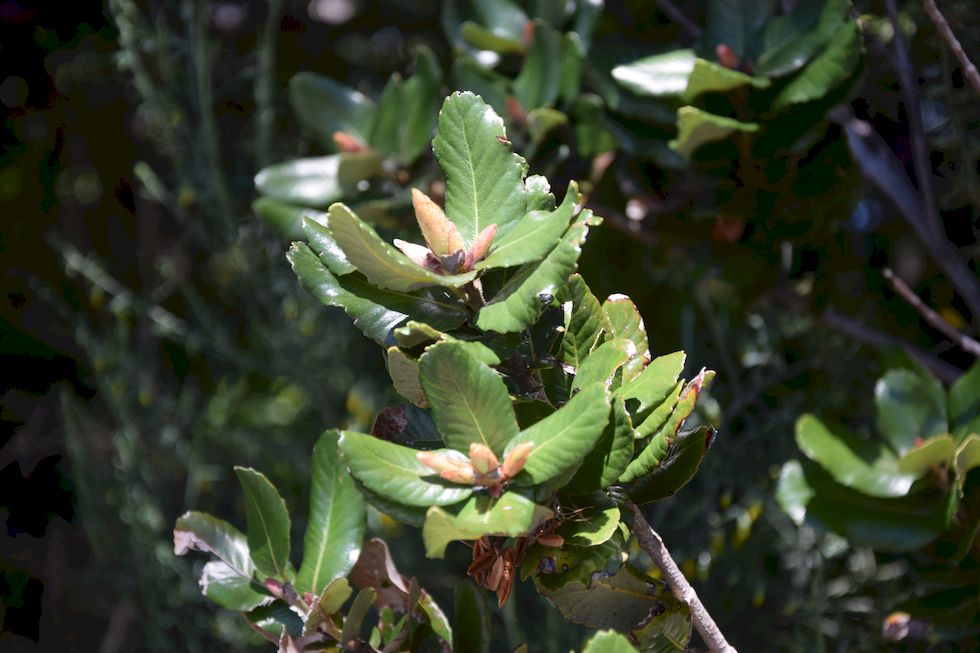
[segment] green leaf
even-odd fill
[[[611,331],[611,326],[597,299],[592,293],[580,275],[576,273],[571,276],[562,297],[565,318],[564,322],[565,332],[562,342],[562,361],[577,370],[594,347],[603,331]]]
[[[418,52],[415,74],[402,85],[402,96],[404,103],[401,113],[401,126],[399,137],[398,153],[401,160],[406,163],[411,164],[428,148],[435,129],[441,95],[439,91],[442,81],[442,72],[437,59],[429,47],[421,47]]]
[[[565,544],[559,548],[544,546],[538,541],[529,549],[521,568],[521,580],[533,577],[540,593],[556,590],[569,583],[587,583],[594,572],[607,568],[611,561],[615,564],[621,560],[626,547],[622,528],[617,528],[612,538],[599,545],[585,547],[573,546]]]
[[[573,390],[588,386],[597,383],[602,383],[608,387],[614,373],[636,354],[636,346],[631,340],[624,338],[618,338],[606,342],[595,349],[582,363],[576,373],[572,386]]]
[[[289,97],[290,103],[298,119],[305,129],[315,135],[322,146],[331,152],[336,148],[332,137],[334,132],[341,131],[354,136],[364,143],[368,143],[368,137],[375,110],[374,103],[367,97],[326,77],[306,72],[302,72],[295,75],[289,82]]]
[[[503,54],[515,54],[523,52],[524,46],[521,40],[498,35],[489,29],[471,21],[465,21],[460,26],[459,32],[461,37],[470,45],[480,50],[486,50]]]
[[[519,444],[530,442],[534,444],[523,470],[515,480],[526,485],[543,483],[578,464],[602,436],[610,415],[610,396],[604,385],[596,384],[583,390],[574,396],[559,410],[516,435],[507,446],[505,456]]]
[[[387,351],[387,368],[395,390],[403,397],[419,407],[426,408],[429,404],[421,385],[419,377],[419,362],[407,355],[397,347],[389,347]]]
[[[693,50],[681,49],[646,57],[627,64],[619,65],[612,69],[612,77],[621,85],[638,95],[655,97],[675,95],[680,95],[687,87],[689,78],[695,66],[695,56]]]
[[[599,629],[611,628],[623,632],[627,632],[639,626],[652,613],[663,613],[675,612],[685,615],[690,625],[689,607],[677,599],[666,585],[643,574],[630,566],[623,566],[613,575],[601,572],[593,574],[588,584],[580,583],[570,583],[554,591],[544,591],[545,595],[556,605],[566,620]]]
[[[534,21],[533,40],[520,72],[513,82],[514,95],[522,108],[526,111],[552,105],[559,95],[562,71],[562,37],[554,28],[545,21],[539,19]]]
[[[764,41],[766,49],[758,59],[755,68],[755,74],[771,77],[779,77],[799,70],[831,40],[845,20],[850,4],[850,0],[816,0],[811,2],[802,2],[791,13],[773,20],[766,28]],[[809,20],[814,11],[814,6],[820,6],[819,18],[815,26]]]
[[[646,620],[630,632],[631,637],[643,651],[651,653],[682,653],[687,651],[692,632],[692,622],[689,610],[680,609],[661,613],[656,610],[652,611]]]
[[[484,591],[469,580],[464,580],[456,585],[455,594],[455,618],[456,628],[454,629],[453,650],[459,653],[489,653],[491,642],[491,613],[487,604]]]
[[[205,563],[199,582],[203,595],[215,603],[225,608],[235,610],[244,611],[251,610],[273,599],[269,596],[259,591],[260,586],[249,578],[242,575],[223,561],[218,560]]]
[[[409,321],[406,325],[397,329],[393,332],[394,338],[402,348],[410,349],[426,343],[453,342],[458,347],[465,350],[475,359],[487,365],[493,366],[499,365],[501,361],[497,353],[487,345],[477,340],[461,340],[433,328],[429,325],[413,321]]]
[[[721,44],[727,45],[742,58],[754,58],[759,41],[759,34],[771,17],[776,4],[774,0],[709,0],[707,4],[705,28],[702,34],[702,50],[714,53],[717,46]]]
[[[633,445],[635,433],[623,399],[613,395],[611,417],[600,439],[593,448],[585,457],[574,477],[561,489],[565,493],[575,495],[600,491],[615,483],[627,468],[633,456]]]
[[[921,548],[936,538],[944,529],[944,503],[931,496],[893,498],[887,499],[872,497],[839,484],[818,466],[811,464],[802,465],[797,461],[789,461],[782,468],[776,493],[776,499],[782,509],[799,525],[805,520],[812,525],[830,530],[844,536],[854,544],[871,547],[886,552],[908,552]]]
[[[320,594],[316,596],[303,626],[303,636],[309,635],[314,632],[319,624],[323,622],[325,616],[337,614],[353,592],[347,578],[341,577],[335,579],[326,586]]]
[[[523,179],[527,170],[527,161],[512,152],[501,118],[480,97],[467,92],[456,92],[446,99],[441,109],[433,149],[436,159],[446,175],[446,215],[456,226],[468,247],[476,236],[492,223],[498,225],[497,238],[501,238],[526,212],[526,191]]]
[[[259,171],[254,180],[256,188],[262,195],[288,203],[320,207],[324,207],[344,197],[345,189],[341,187],[339,174],[342,155],[336,154],[322,157],[299,159],[269,166]]]
[[[405,111],[406,105],[403,90],[403,82],[400,74],[394,73],[389,79],[383,90],[379,99],[374,121],[372,125],[368,142],[371,148],[384,155],[388,156],[397,154],[399,145],[399,132],[405,118]]]
[[[442,558],[449,542],[457,540],[474,540],[486,535],[517,537],[528,534],[541,524],[554,516],[552,511],[514,492],[504,492],[501,497],[494,499],[484,494],[471,497],[455,515],[434,506],[428,510],[423,528],[423,538],[428,558]]]
[[[340,276],[356,271],[333,237],[328,226],[328,214],[324,212],[316,212],[303,209],[302,230],[308,239],[310,247],[333,274]]]
[[[915,475],[901,472],[896,456],[883,444],[861,439],[841,428],[831,429],[814,416],[807,413],[797,421],[796,438],[799,447],[807,457],[821,465],[838,483],[875,497],[899,497],[907,494],[915,479]]]
[[[954,460],[956,451],[956,442],[950,435],[944,434],[932,437],[906,452],[898,461],[898,467],[900,471],[914,475],[919,479],[936,467],[948,465]]]
[[[285,633],[291,637],[298,637],[302,635],[304,624],[299,615],[291,609],[285,601],[277,599],[266,605],[256,608],[245,615],[248,622],[264,630],[269,631],[277,627],[280,634]]]
[[[429,348],[419,361],[421,383],[432,409],[433,418],[447,445],[466,454],[471,443],[483,444],[499,455],[507,444],[518,432],[517,422],[505,384],[497,372],[472,357],[459,342],[443,342]]]
[[[306,214],[313,213],[312,209],[293,205],[268,197],[260,197],[252,202],[251,209],[256,216],[279,234],[291,240],[303,236],[302,223]]]
[[[285,502],[271,482],[261,473],[251,468],[235,467],[234,470],[245,495],[245,502],[248,527],[247,536],[251,557],[258,571],[265,575],[282,579],[286,578],[289,563],[290,541],[290,521]]]
[[[418,461],[416,457],[418,451],[362,433],[343,431],[340,443],[340,448],[354,477],[375,493],[404,505],[425,507],[450,505],[461,501],[473,493],[472,487],[455,485],[442,480],[435,472]]]
[[[856,22],[847,21],[835,34],[831,41],[822,52],[780,90],[773,102],[773,108],[778,110],[789,106],[822,98],[850,77],[861,58],[862,54],[860,35]]]
[[[635,349],[630,361],[625,366],[623,372],[623,382],[629,381],[638,375],[650,360],[651,355],[649,347],[647,334],[641,314],[627,295],[615,294],[607,298],[602,307],[607,316],[610,326],[607,338],[626,338],[634,343]]]
[[[686,355],[682,350],[670,354],[659,356],[652,361],[635,377],[618,388],[616,394],[628,402],[634,401],[637,405],[632,409],[633,421],[639,423],[648,417],[654,408],[663,404],[676,384],[686,362]],[[632,407],[631,403],[627,405]]]
[[[959,478],[960,486],[965,480],[966,476],[969,471],[980,466],[980,436],[971,433],[960,445],[956,452],[956,466]]]
[[[330,229],[338,245],[342,248],[348,259],[371,283],[386,289],[398,291],[410,291],[429,286],[459,287],[475,279],[475,272],[453,275],[439,275],[413,262],[404,254],[381,239],[375,230],[356,216],[344,204],[333,204],[329,210]]]
[[[968,435],[975,433],[980,433],[980,362],[977,362],[950,387],[948,398],[948,407],[950,431],[958,442],[963,442]]]
[[[690,159],[693,155],[702,145],[724,139],[736,132],[751,133],[757,132],[759,128],[758,124],[741,122],[737,120],[712,114],[691,106],[680,107],[677,113],[678,138],[669,142],[670,147],[686,159]]]
[[[591,547],[600,545],[611,539],[618,529],[620,521],[620,509],[603,495],[598,495],[606,500],[597,505],[588,507],[576,515],[574,519],[565,521],[556,532],[564,538],[565,545]]]
[[[748,86],[759,88],[767,88],[770,84],[769,80],[764,78],[751,76],[743,73],[697,57],[687,85],[682,94],[682,99],[686,102],[691,102],[703,93],[712,92],[725,92],[737,88]]]
[[[227,522],[205,513],[189,511],[177,519],[173,533],[175,555],[180,556],[192,549],[213,554],[244,579],[251,579],[255,570],[250,554],[246,536],[233,526]]]
[[[312,479],[310,494],[310,515],[304,539],[304,557],[296,582],[297,590],[318,595],[334,580],[346,576],[359,555],[365,527],[366,511],[364,502],[340,459],[338,445],[339,433],[335,430],[329,430],[322,434],[313,450]]]
[[[599,632],[590,639],[585,645],[582,653],[633,653],[637,651],[624,636],[614,631],[608,630]]]
[[[688,483],[697,472],[704,457],[715,435],[714,429],[706,425],[693,430],[679,433],[661,461],[649,474],[640,479],[629,488],[629,495],[634,502],[640,504],[661,500],[672,495]]]
[[[576,182],[571,181],[562,204],[554,211],[541,210],[531,211],[520,220],[506,235],[495,242],[486,258],[475,265],[475,269],[510,267],[540,260],[551,251],[568,228],[577,204],[581,198]]]
[[[454,88],[464,91],[468,91],[483,98],[486,103],[493,107],[497,113],[506,115],[507,109],[507,98],[510,93],[510,80],[497,72],[485,68],[464,53],[460,52],[454,58],[452,65],[452,75]],[[443,6],[450,6],[450,2]]]
[[[907,369],[895,369],[887,372],[875,385],[875,400],[877,408],[879,430],[900,456],[914,448],[919,440],[938,434],[948,433],[946,398],[941,386],[934,381],[929,381]]]
[[[575,32],[568,32],[562,35],[560,56],[561,61],[559,93],[562,101],[568,104],[573,103],[580,94],[583,63],[586,50],[582,39]]]
[[[384,344],[389,340],[389,331],[409,319],[424,322],[438,329],[452,329],[463,323],[468,315],[465,305],[458,299],[439,289],[410,294],[378,289],[368,283],[357,275],[348,275],[339,280],[334,276],[305,243],[293,243],[287,255],[294,271],[305,289],[322,303],[344,309],[364,334],[379,344]]]
[[[668,393],[667,397],[658,405],[650,411],[648,416],[641,420],[635,428],[637,439],[643,439],[660,430],[666,421],[673,413],[675,407],[680,398],[680,394],[685,384],[683,380],[679,380],[675,385]],[[632,420],[636,423],[638,415]]]
[[[532,263],[519,268],[489,302],[477,315],[476,326],[482,330],[508,333],[522,330],[537,320],[546,305],[576,269],[582,246],[587,236],[592,213],[585,209],[555,247],[540,263]]]
[[[443,21],[450,33],[458,31],[461,36],[475,47],[503,53],[518,53],[523,51],[523,35],[528,16],[519,5],[509,0],[466,0],[461,2],[453,2],[445,3]]]
[[[360,641],[360,630],[369,610],[374,603],[376,598],[376,593],[374,589],[368,587],[360,590],[356,596],[345,618],[341,635],[342,642]]]
[[[367,502],[379,511],[387,515],[398,522],[419,528],[423,525],[425,519],[426,507],[405,505],[387,497],[372,491],[355,478],[355,484]]]

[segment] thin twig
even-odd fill
[[[712,652],[738,653],[736,649],[729,644],[699,598],[696,592],[675,563],[659,534],[649,525],[638,506],[630,500],[625,503],[634,514],[633,530],[638,537],[640,546],[651,558],[663,573],[667,583],[676,596],[689,605],[693,623],[704,641]]]
[[[980,93],[980,73],[965,52],[934,0],[923,0],[923,6],[943,38],[959,62],[963,71],[964,76],[978,93]]]
[[[658,0],[658,4],[663,12],[694,39],[700,38],[701,33],[701,29],[682,12],[669,0]]]
[[[931,326],[942,333],[959,347],[975,356],[980,358],[980,343],[959,331],[950,324],[931,308],[899,277],[889,268],[884,268],[883,274],[895,292],[914,308]]]

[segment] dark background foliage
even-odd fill
[[[1,646],[15,650],[189,650],[257,646],[241,623],[204,605],[188,562],[174,558],[169,537],[174,517],[190,505],[243,522],[231,464],[256,465],[276,481],[294,511],[304,505],[309,451],[324,425],[369,425],[377,409],[392,401],[382,359],[346,321],[302,294],[283,257],[286,241],[251,216],[252,176],[263,165],[316,150],[302,135],[286,104],[285,84],[296,71],[317,71],[376,98],[392,71],[410,72],[418,46],[428,45],[447,71],[453,55],[441,28],[439,2],[22,2],[0,1],[0,99],[5,111],[0,160],[0,247],[4,284],[0,313],[0,367],[3,371],[0,494],[6,532],[0,539]],[[724,428],[695,482],[654,509],[651,522],[660,530],[732,642],[746,649],[880,650],[880,619],[915,588],[915,559],[884,556],[790,522],[771,499],[778,466],[797,454],[792,425],[805,410],[867,428],[873,422],[873,382],[902,349],[881,344],[913,344],[953,376],[972,360],[930,327],[882,280],[881,267],[890,265],[948,320],[975,334],[977,320],[882,193],[865,183],[847,151],[843,129],[831,120],[813,154],[832,177],[806,178],[776,194],[714,196],[699,182],[641,156],[619,158],[590,197],[608,224],[591,235],[581,266],[597,295],[627,292],[643,311],[655,355],[685,348],[690,362],[720,371],[709,406]],[[976,260],[979,196],[976,98],[916,1],[903,5],[929,142],[929,160],[946,236],[965,260]],[[836,98],[881,134],[910,177],[915,177],[909,127],[891,55],[872,44],[849,94]],[[530,639],[533,650],[567,650],[581,639],[554,611],[521,589],[496,625],[503,645]],[[653,3],[608,2],[598,32],[607,40],[656,45],[690,41]],[[466,564],[461,552],[439,568],[426,565],[416,535],[376,517],[370,527],[390,540],[402,571],[419,575],[443,605]],[[534,164],[548,169],[555,188],[592,172],[589,157],[555,158],[566,133],[544,143]],[[273,139],[256,140],[264,33],[277,34],[272,79]],[[966,49],[976,61],[980,15],[969,1],[943,6]],[[857,11],[883,15],[880,3],[856,3]],[[132,54],[138,44],[151,71],[141,71]],[[826,108],[793,119],[821,123]],[[213,122],[202,119],[201,105],[213,105]]]

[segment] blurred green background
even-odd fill
[[[3,650],[259,650],[263,644],[236,619],[206,604],[195,583],[198,562],[175,558],[170,534],[175,516],[192,507],[245,523],[232,465],[255,465],[276,482],[295,515],[306,505],[309,451],[325,426],[370,426],[377,410],[395,402],[381,355],[338,311],[320,307],[300,289],[283,256],[288,239],[252,215],[254,173],[271,163],[319,152],[290,111],[286,84],[297,71],[318,72],[377,99],[392,72],[410,73],[420,46],[431,47],[447,75],[444,91],[453,90],[454,45],[443,29],[441,2],[351,0],[24,2],[0,1],[0,98],[4,111],[0,182],[2,428],[0,458],[0,591]],[[806,526],[797,528],[776,505],[772,493],[781,463],[799,455],[792,433],[799,414],[810,411],[867,431],[874,422],[873,384],[889,364],[907,359],[910,346],[948,383],[974,360],[930,327],[881,277],[888,265],[949,322],[976,337],[978,319],[882,190],[864,180],[848,151],[844,118],[827,115],[837,105],[873,127],[908,176],[915,178],[914,154],[883,4],[857,1],[852,13],[865,17],[867,52],[845,84],[766,126],[776,146],[756,154],[770,185],[725,187],[727,143],[711,145],[682,170],[662,152],[672,129],[646,120],[663,106],[638,98],[624,98],[603,127],[620,152],[606,174],[596,174],[596,152],[561,150],[585,137],[560,130],[536,141],[531,173],[547,173],[557,189],[569,178],[595,179],[589,201],[609,220],[589,238],[581,268],[597,295],[626,292],[642,310],[655,355],[685,348],[690,364],[720,371],[707,406],[723,428],[700,473],[678,496],[657,505],[651,518],[727,635],[742,650],[890,650],[880,632],[884,616],[917,591],[917,570],[931,562],[922,556],[882,554]],[[917,1],[898,6],[914,69],[943,235],[975,280],[978,245],[980,103]],[[598,18],[595,51],[611,56],[692,44],[662,5],[678,5],[696,25],[705,21],[702,4],[609,1]],[[534,592],[518,589],[507,609],[495,618],[502,650],[527,639],[533,651],[563,651],[580,645],[582,630],[568,626]],[[426,564],[417,534],[375,515],[370,527],[389,541],[402,573],[416,575],[444,606],[468,563],[462,550],[438,567]],[[943,10],[972,59],[980,57],[980,12],[973,1],[943,2]],[[796,175],[764,166],[782,156],[778,139],[806,143]],[[980,619],[974,610],[959,617],[967,627],[960,643],[908,643],[903,651],[950,646],[970,651]]]

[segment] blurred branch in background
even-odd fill
[[[980,357],[980,343],[957,330],[927,305],[911,289],[908,285],[889,268],[884,268],[883,274],[895,292],[908,302],[931,326],[941,332],[955,344],[976,357]]]
[[[934,0],[923,0],[923,6],[941,36],[947,44],[960,64],[964,76],[979,95],[980,93],[980,73],[969,58],[943,15]]]

